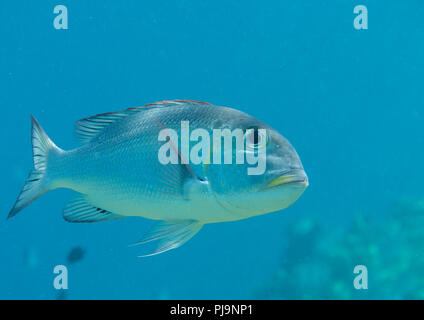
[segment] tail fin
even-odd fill
[[[16,201],[14,206],[7,217],[10,218],[14,216],[39,197],[49,190],[45,182],[45,176],[47,165],[48,155],[53,150],[58,150],[58,147],[52,142],[34,117],[31,115],[32,127],[32,143],[33,155],[34,169],[30,174],[26,181],[24,186]]]

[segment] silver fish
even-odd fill
[[[231,108],[214,106],[208,103],[188,100],[174,100],[159,102],[118,112],[99,114],[76,122],[76,137],[85,144],[75,149],[66,151],[59,148],[50,140],[35,118],[31,117],[34,170],[30,174],[8,217],[12,217],[44,193],[57,188],[70,188],[79,194],[64,207],[63,218],[70,222],[95,222],[132,216],[137,216],[160,221],[137,244],[157,241],[156,251],[143,256],[158,254],[180,246],[196,234],[204,224],[237,220],[284,209],[296,201],[308,186],[308,180],[300,160],[295,150],[283,136],[269,126],[242,112]],[[241,129],[244,133],[245,150],[231,149],[232,154],[252,152],[267,166],[262,174],[249,175],[246,169],[252,165],[235,163],[224,164],[207,161],[195,164],[181,161],[164,165],[157,159],[164,142],[157,138],[164,128],[183,134],[181,127],[182,121],[187,121],[192,129],[201,128],[212,134],[214,129]],[[183,160],[181,149],[183,145],[169,138],[167,142],[176,146],[179,160]],[[266,130],[266,136],[258,134],[260,128]],[[213,151],[212,145],[207,152],[211,155]]]

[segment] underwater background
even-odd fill
[[[0,233],[0,299],[7,299],[424,299],[424,195],[422,181],[424,177],[424,2],[420,0],[396,1],[237,1],[151,0],[31,1],[0,1],[0,86],[2,167]],[[72,224],[64,221],[60,213],[73,191],[60,189],[46,194],[11,220],[6,218],[32,166],[29,115],[33,114],[56,144],[65,149],[77,147],[72,133],[75,121],[91,115],[133,107],[165,99],[186,99],[201,100],[242,110],[270,125],[287,137],[299,153],[311,185],[296,203],[286,210],[235,222],[208,225],[181,248],[150,258],[137,258],[139,248],[128,248],[152,226],[152,221],[136,218],[90,224]],[[53,287],[54,267],[62,264],[68,267],[68,291],[58,291]],[[55,30],[53,8],[60,3],[68,8],[68,30]],[[368,8],[368,30],[355,30],[353,8],[360,3]],[[356,290],[353,285],[355,265],[365,265],[368,269],[368,290]]]

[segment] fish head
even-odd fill
[[[283,137],[280,133],[269,126],[250,116],[244,114],[234,118],[224,125],[233,129],[238,128],[242,130],[244,146],[239,148],[234,142],[230,152],[224,145],[224,158],[227,151],[232,153],[232,162],[219,164],[213,163],[209,164],[205,170],[212,191],[217,201],[231,213],[233,220],[242,219],[281,210],[293,204],[302,194],[308,186],[308,179],[297,152],[287,139]],[[244,163],[237,162],[237,156],[244,156]]]

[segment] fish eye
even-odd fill
[[[245,137],[246,146],[249,148],[254,149],[258,149],[263,147],[266,146],[267,142],[267,136],[265,130],[261,130],[257,128],[250,128],[248,129],[247,129],[244,137]]]

